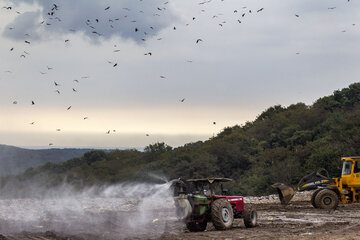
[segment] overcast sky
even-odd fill
[[[50,145],[54,147],[142,147],[161,140],[173,146],[200,140],[205,140],[218,133],[225,127],[252,121],[266,108],[278,104],[285,106],[299,102],[311,104],[317,99],[358,81],[360,48],[360,2],[343,0],[206,0],[57,0],[26,0],[8,1],[0,0],[0,143],[19,146],[44,147]]]

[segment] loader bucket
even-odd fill
[[[282,183],[276,183],[272,185],[270,185],[278,191],[279,197],[280,200],[282,205],[286,205],[290,202],[293,197],[295,193],[293,188]]]

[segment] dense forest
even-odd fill
[[[270,185],[275,182],[282,182],[294,185],[299,181],[301,177],[320,168],[325,168],[333,178],[341,174],[341,156],[355,155],[359,154],[360,132],[360,83],[355,83],[346,88],[336,91],[331,95],[319,99],[311,106],[299,103],[285,107],[278,105],[269,108],[263,112],[253,121],[240,126],[227,127],[216,136],[204,142],[193,142],[180,147],[174,148],[164,143],[157,143],[147,146],[143,152],[135,150],[118,150],[110,152],[98,151],[91,151],[86,153],[81,157],[72,159],[59,164],[49,163],[37,168],[30,168],[20,175],[2,178],[0,183],[3,192],[15,184],[20,188],[29,183],[36,182],[42,186],[51,187],[59,185],[65,182],[79,188],[95,185],[109,184],[127,181],[151,181],[153,175],[164,176],[169,179],[176,178],[192,178],[213,176],[228,177],[235,179],[228,187],[232,193],[247,195],[261,195],[274,192]]]

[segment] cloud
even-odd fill
[[[14,9],[22,3],[33,5],[36,4],[39,8],[34,11],[27,11],[15,17],[14,21],[9,23],[2,35],[15,40],[23,40],[25,32],[29,34],[28,38],[32,40],[44,40],[52,36],[82,33],[96,43],[100,38],[109,39],[113,37],[120,37],[124,39],[131,39],[139,43],[157,35],[160,30],[167,27],[173,22],[177,20],[177,17],[168,5],[160,0],[148,0],[144,1],[124,0],[120,1],[116,0],[103,1],[97,0],[96,1],[80,0],[75,1],[69,0],[64,0],[54,6],[54,2],[46,0],[21,0],[16,2]]]

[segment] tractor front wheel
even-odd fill
[[[191,232],[201,232],[206,230],[207,225],[207,221],[206,220],[202,222],[190,222],[186,223],[186,225],[187,229]]]
[[[247,228],[251,228],[256,226],[257,224],[257,212],[251,207],[245,207],[245,209],[243,215],[244,219],[244,223]]]
[[[231,205],[226,199],[221,198],[214,201],[211,206],[211,216],[214,227],[218,230],[223,230],[230,229],[232,226],[234,218],[233,211],[233,209]]]
[[[329,189],[324,189],[319,192],[318,193],[315,198],[315,204],[318,208],[322,209],[326,209],[330,210],[331,209],[335,209],[338,205],[339,200],[337,194],[333,191]]]

